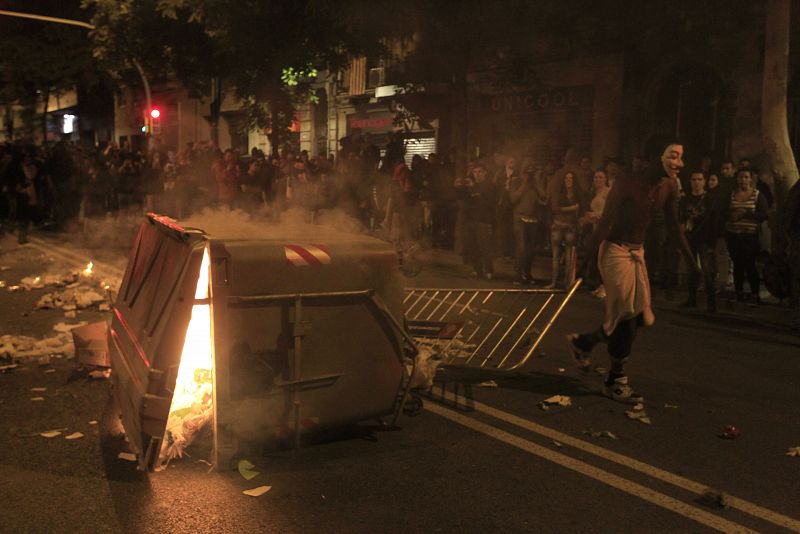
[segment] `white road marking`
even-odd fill
[[[708,486],[612,451],[541,425],[476,401],[473,401],[475,410],[516,426],[611,461],[681,488],[699,495],[708,490]],[[800,532],[800,520],[781,514],[740,498],[728,495],[728,502],[730,506],[757,518],[764,520],[795,532]],[[447,392],[445,398],[454,403],[456,398],[452,392]]]
[[[86,259],[80,256],[76,252],[53,244],[37,238],[28,236],[29,241],[28,245],[47,255],[59,256],[63,260],[85,266],[87,261]],[[94,269],[122,278],[124,275],[124,271],[102,261],[92,260],[94,264]]]
[[[727,533],[753,533],[757,532],[737,523],[733,522],[624,478],[568,456],[549,449],[434,403],[428,403],[425,408],[429,411],[473,430],[584,475],[634,496],[693,520],[706,526]]]

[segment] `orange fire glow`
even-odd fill
[[[204,424],[210,419],[212,412],[212,358],[210,305],[206,303],[193,306],[179,365],[178,373],[161,453],[162,462],[182,455],[185,448]],[[203,256],[194,299],[209,299],[209,256],[206,248]]]

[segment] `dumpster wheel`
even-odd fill
[[[406,401],[403,407],[403,412],[406,416],[413,417],[420,415],[422,412],[424,404],[422,399],[418,396],[412,394]]]

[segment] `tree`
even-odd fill
[[[298,0],[290,2],[261,2],[246,0],[84,0],[95,13],[92,19],[97,28],[94,34],[96,54],[123,70],[134,56],[147,69],[149,75],[174,76],[186,85],[202,88],[213,78],[224,79],[247,112],[247,127],[269,128],[271,145],[274,151],[281,145],[294,118],[297,104],[312,97],[311,86],[321,71],[336,72],[345,66],[352,55],[381,53],[379,24],[366,25],[364,14],[375,8],[365,1],[347,1],[335,4],[319,0]]]
[[[779,210],[782,206],[788,191],[798,179],[798,170],[789,140],[787,117],[787,96],[789,53],[790,15],[790,0],[768,0],[767,11],[764,54],[764,69],[762,91],[762,127],[765,150],[771,163]]]
[[[84,29],[10,17],[0,17],[0,100],[10,107],[12,103],[22,104],[27,110],[25,114],[33,118],[40,103],[44,112],[40,115],[43,138],[46,142],[47,124],[46,107],[51,95],[74,88],[80,82],[96,82],[99,76],[92,59],[90,45]],[[5,3],[9,11],[14,11],[43,14],[79,20],[82,15],[78,1],[41,0],[17,1]],[[30,134],[33,134],[33,124],[29,124]]]

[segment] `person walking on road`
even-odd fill
[[[603,214],[593,237],[594,242],[599,243],[598,263],[606,291],[605,321],[597,330],[581,334],[573,333],[566,337],[579,369],[589,371],[591,350],[598,343],[607,343],[611,364],[603,389],[605,395],[620,402],[634,404],[643,402],[644,397],[633,389],[624,370],[638,327],[653,325],[655,318],[651,306],[650,287],[644,259],[644,238],[649,224],[655,213],[663,210],[669,231],[675,238],[688,265],[698,270],[687,241],[679,226],[677,176],[683,165],[683,145],[673,141],[666,146],[661,156],[661,167],[652,164],[649,174],[620,178],[611,189]]]

